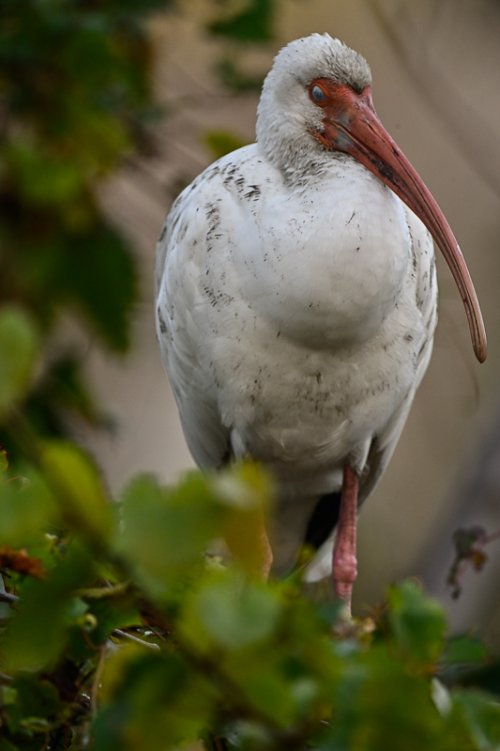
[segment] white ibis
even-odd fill
[[[303,544],[318,549],[317,562],[336,538],[330,560],[336,594],[349,605],[356,572],[356,511],[373,489],[389,461],[430,358],[436,321],[437,291],[432,237],[444,255],[464,301],[476,357],[482,362],[486,356],[486,339],[478,301],[462,254],[447,221],[425,184],[384,128],[373,109],[370,68],[363,57],[331,36],[315,34],[289,43],[278,54],[264,84],[258,109],[257,141],[216,161],[180,194],[167,217],[157,248],[157,329],[162,356],[174,392],[189,449],[200,468],[219,468],[233,458],[252,457],[268,467],[278,483],[278,500],[267,532],[276,573],[291,569]]]

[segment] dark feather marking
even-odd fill
[[[167,327],[160,308],[158,308],[157,312],[159,327],[161,333],[164,334],[167,332]]]
[[[341,493],[338,491],[321,496],[318,501],[309,520],[306,531],[304,541],[304,545],[312,547],[316,550],[329,538],[335,527],[338,521],[340,511]]]

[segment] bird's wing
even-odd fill
[[[220,390],[213,361],[218,356],[224,356],[224,343],[229,335],[228,306],[224,307],[225,299],[220,280],[229,266],[228,259],[231,243],[243,243],[253,228],[246,228],[245,221],[251,223],[251,215],[246,210],[248,181],[244,175],[253,175],[251,165],[256,163],[255,147],[249,146],[220,160],[206,170],[179,196],[168,215],[157,245],[156,280],[156,322],[161,355],[176,399],[186,440],[195,461],[202,468],[220,467],[230,457],[230,426],[224,425],[221,415]],[[214,274],[219,274],[216,286]]]
[[[367,471],[362,479],[360,489],[360,506],[373,491],[386,468],[396,447],[405,424],[417,389],[427,369],[432,352],[434,332],[437,322],[437,286],[433,240],[429,233],[413,212],[405,207],[411,243],[413,272],[407,282],[414,285],[415,300],[422,317],[422,331],[416,366],[416,375],[413,387],[382,432],[373,439],[366,462]],[[303,578],[307,583],[315,582],[330,575],[332,566],[332,556],[335,531],[321,547],[310,564],[306,567]]]
[[[407,283],[413,285],[416,305],[421,314],[422,328],[415,366],[415,377],[412,388],[381,434],[374,438],[367,461],[368,473],[362,480],[360,499],[361,503],[370,495],[387,466],[398,442],[406,421],[417,390],[427,369],[432,352],[434,335],[437,322],[437,285],[433,239],[429,232],[411,210],[405,207],[407,222],[410,236],[413,268],[414,273],[408,278]]]

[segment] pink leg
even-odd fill
[[[359,480],[356,474],[347,464],[343,471],[343,477],[340,512],[333,554],[332,566],[335,594],[346,602],[350,616],[353,585],[357,575],[356,541],[357,523],[357,512]]]

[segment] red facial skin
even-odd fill
[[[324,113],[322,130],[310,131],[313,136],[325,149],[350,154],[381,180],[417,215],[428,229],[444,256],[454,278],[463,301],[469,325],[474,351],[478,360],[483,363],[487,354],[487,340],[478,300],[466,263],[451,228],[434,198],[414,168],[382,125],[373,107],[371,87],[367,86],[359,93],[346,84],[338,84],[326,78],[319,78],[309,84],[308,91],[311,99]],[[312,93],[317,86],[324,96],[319,102]]]

